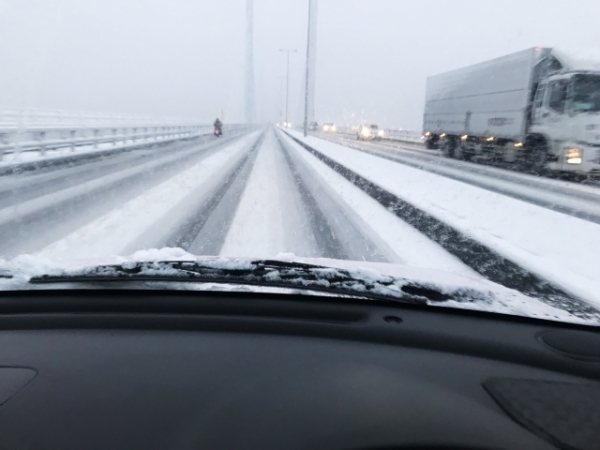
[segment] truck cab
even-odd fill
[[[535,95],[531,112],[531,121],[528,134],[530,143],[538,137],[546,148],[545,164],[548,169],[583,173],[596,177],[600,176],[600,54],[593,58],[574,57],[575,55],[553,49],[546,62],[546,74],[541,76]]]

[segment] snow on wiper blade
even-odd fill
[[[187,261],[139,262],[118,265],[103,265],[71,272],[35,277],[30,278],[30,283],[37,284],[71,282],[125,281],[159,281],[196,282],[251,285],[321,291],[346,295],[404,301],[412,303],[426,303],[430,301],[462,300],[464,294],[453,296],[444,293],[431,286],[420,285],[407,279],[382,275],[370,270],[348,270],[300,263],[264,260],[254,261],[216,261],[195,262]],[[469,300],[473,300],[473,291],[469,290]],[[474,297],[485,297],[484,292]]]
[[[5,278],[3,279],[8,279],[13,278],[13,274],[8,270],[0,268],[0,279]]]

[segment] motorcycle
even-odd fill
[[[222,132],[221,128],[217,127],[215,127],[214,130],[214,134],[216,137],[220,137],[222,136]]]

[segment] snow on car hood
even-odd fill
[[[600,321],[594,318],[581,318],[512,289],[507,288],[481,278],[473,278],[441,271],[393,264],[371,262],[299,257],[289,253],[282,253],[267,259],[281,262],[310,264],[329,268],[345,270],[358,280],[375,280],[383,276],[402,279],[449,294],[465,289],[476,291],[480,294],[477,301],[427,301],[429,305],[491,312],[590,325],[600,325]],[[0,260],[0,291],[26,290],[41,288],[28,283],[31,278],[46,275],[60,275],[66,271],[73,272],[98,266],[120,265],[125,267],[143,262],[183,261],[209,263],[211,267],[231,270],[252,268],[252,261],[265,260],[265,256],[254,258],[230,258],[194,255],[177,248],[164,248],[139,251],[129,256],[117,256],[83,259],[55,260],[45,259],[28,255],[22,255],[9,260]],[[221,290],[251,292],[291,292],[298,293],[298,288],[283,289],[279,287],[272,289],[267,286],[247,286],[242,284],[186,283],[187,287],[182,287],[183,281],[174,283],[161,283],[161,288],[186,289],[203,290],[216,291]],[[52,289],[42,285],[42,289]],[[339,295],[334,293],[324,295]]]

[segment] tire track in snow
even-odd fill
[[[264,137],[264,131],[244,154],[240,161],[217,182],[215,182],[216,189],[209,195],[203,196],[202,200],[171,234],[166,241],[166,247],[180,247],[190,252],[201,255],[218,255],[222,246],[234,216],[246,183],[257,155],[257,149],[260,145]]]
[[[349,254],[339,240],[316,201],[307,186],[299,169],[292,159],[287,149],[278,136],[276,136],[294,180],[299,193],[304,204],[304,208],[308,216],[310,225],[317,244],[321,252],[321,257],[337,259],[350,259]]]
[[[335,192],[328,188],[323,180],[300,158],[287,146],[276,133],[281,149],[304,203],[314,236],[321,251],[321,257],[337,259],[346,259],[358,261],[387,262],[399,262],[399,258],[385,242],[365,232],[368,227]]]
[[[291,201],[298,210],[298,214],[307,225],[307,230],[302,230],[302,224],[298,223],[293,224],[295,230],[285,230],[289,233],[296,233],[300,239],[306,238],[305,247],[308,252],[312,247],[317,254],[313,256],[340,259],[365,260],[380,262],[389,262],[386,252],[392,254],[391,250],[382,252],[377,244],[364,235],[351,217],[345,206],[336,201],[335,195],[327,190],[323,183],[299,157],[288,150],[272,130],[268,130],[261,137],[228,172],[210,182],[216,187],[214,191],[204,195],[191,214],[189,214],[166,242],[166,246],[183,248],[191,253],[201,255],[220,255],[228,236],[233,232],[232,225],[243,197],[250,185],[249,181],[256,168],[255,162],[260,152],[276,151],[277,160],[274,177],[289,177],[289,183],[282,184],[295,191],[285,193],[285,200]],[[254,223],[246,223],[244,227],[253,235],[254,247],[262,250],[261,239],[270,239],[269,235],[264,234],[265,230],[257,230]],[[239,243],[240,252],[244,252],[245,245],[243,241],[229,239],[227,249],[231,256],[238,256],[235,242]],[[251,208],[255,205],[244,204],[245,209]],[[265,143],[265,137],[274,141]],[[272,189],[278,180],[272,180]],[[284,220],[283,224],[290,225],[289,221]],[[269,148],[275,142],[276,148]],[[280,205],[268,205],[275,208]],[[239,231],[239,222],[235,228]]]
[[[308,257],[319,257],[321,253],[312,232],[307,213],[290,170],[273,132],[268,132],[260,148],[250,176],[220,254],[226,257],[241,257],[274,256],[284,253],[292,253],[296,255]]]

